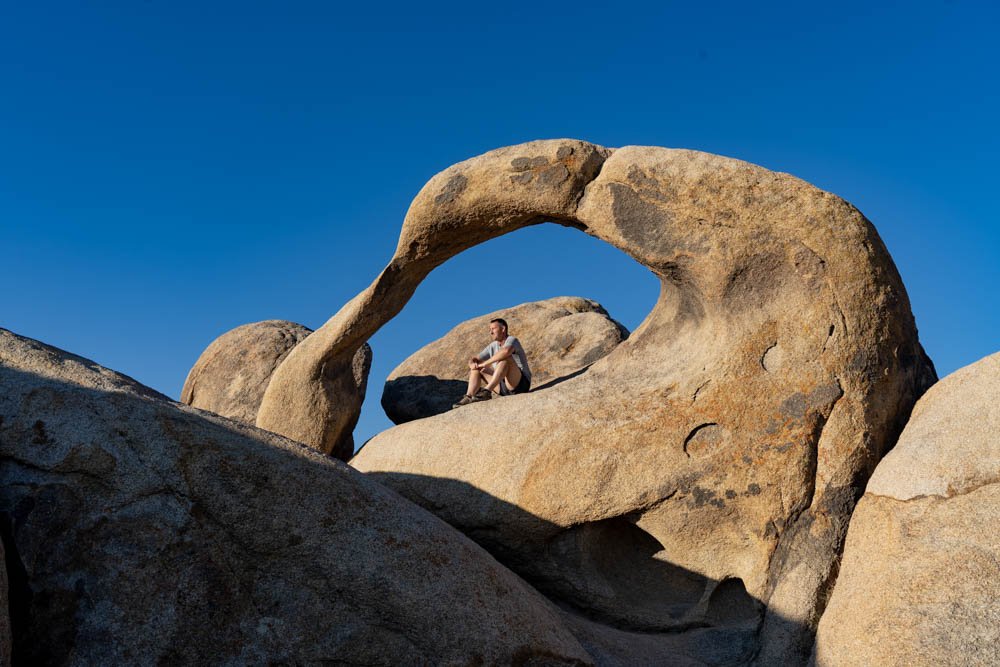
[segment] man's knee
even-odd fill
[[[520,381],[522,374],[519,367],[514,363],[512,359],[505,359],[500,363],[504,364],[501,375],[510,385],[512,387],[516,386]]]

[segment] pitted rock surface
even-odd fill
[[[458,164],[431,178],[408,210],[394,258],[374,282],[292,352],[275,372],[258,415],[258,425],[313,444],[337,427],[324,419],[326,395],[314,378],[325,363],[345,363],[363,341],[396,314],[431,269],[472,245],[535,223],[552,221],[584,231],[626,252],[660,278],[661,295],[651,314],[630,337],[581,375],[549,389],[482,403],[395,427],[373,438],[352,463],[462,530],[558,602],[606,628],[662,638],[665,657],[684,635],[696,646],[708,626],[747,649],[739,660],[792,665],[807,660],[853,506],[876,463],[897,436],[915,400],[934,379],[933,368],[920,346],[906,293],[891,259],[872,225],[851,205],[800,180],[737,160],[692,151],[647,147],[604,148],[573,140],[550,140],[503,148]],[[462,192],[448,186],[461,175]],[[751,640],[735,641],[748,626]]]
[[[895,448],[880,462],[851,520],[839,576],[830,603],[819,624],[814,661],[818,665],[1000,665],[1000,422],[1000,356],[999,352],[959,370],[937,383],[920,399]]]
[[[313,331],[301,324],[280,320],[268,320],[240,326],[218,337],[206,348],[190,371],[182,389],[181,402],[253,425],[271,375],[292,349]],[[344,460],[354,454],[353,430],[363,402],[372,358],[371,348],[366,342],[356,351],[349,368],[333,367],[327,371],[327,382],[336,386],[339,402],[334,408],[336,416],[345,415],[344,434],[335,444],[323,443],[322,450]]]
[[[532,387],[536,389],[581,372],[598,359],[606,355],[628,336],[627,330],[609,316],[599,303],[578,297],[559,297],[548,300],[523,304],[468,320],[458,325],[441,338],[418,350],[389,374],[382,397],[382,405],[388,416],[397,424],[446,412],[467,389],[469,358],[477,354],[489,343],[488,328],[491,320],[498,317],[507,320],[510,333],[518,338],[525,348],[532,375]]]
[[[11,614],[22,620],[13,651],[22,664],[367,664],[530,664],[583,665],[591,662],[550,603],[460,533],[344,464],[280,436],[165,399],[125,377],[90,362],[0,329],[0,514],[11,531],[3,540],[9,561],[17,562],[25,591]]]

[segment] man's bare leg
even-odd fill
[[[469,396],[474,396],[481,386],[490,384],[493,374],[485,369],[481,370],[470,369],[470,375],[466,394]]]
[[[509,390],[513,391],[517,386],[521,379],[522,373],[512,359],[508,358],[496,363],[494,367],[494,372],[486,384],[486,388],[493,393],[499,393],[500,382],[505,381]]]

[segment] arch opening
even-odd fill
[[[394,424],[380,404],[383,383],[413,355],[425,351],[435,354],[432,346],[467,321],[492,313],[509,312],[519,305],[543,302],[557,297],[574,296],[595,301],[607,311],[608,316],[632,333],[654,309],[661,287],[658,278],[630,255],[591,236],[575,233],[578,228],[559,221],[547,220],[477,244],[442,262],[423,279],[398,315],[381,327],[369,341],[375,351],[368,391],[354,435],[358,446]],[[445,379],[439,369],[421,371],[422,381],[437,403],[420,407],[444,412],[466,389],[467,373],[462,367]],[[565,333],[562,325],[537,332],[547,340],[525,339],[513,326],[511,333],[523,341],[535,378],[531,391],[547,390],[578,371],[557,374],[539,373],[534,360],[540,354],[552,355],[540,346],[559,343],[552,338]],[[490,341],[485,326],[478,337],[470,338],[464,330],[454,334],[470,341],[460,349],[465,358],[478,352]]]

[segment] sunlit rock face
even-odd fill
[[[280,320],[269,320],[243,325],[224,333],[213,341],[200,356],[190,371],[182,389],[181,402],[253,425],[265,391],[275,370],[295,346],[307,337],[313,330],[297,323]],[[342,435],[337,441],[322,442],[319,449],[343,460],[349,459],[354,453],[353,431],[363,402],[372,358],[371,349],[366,342],[357,350],[348,367],[331,366],[325,370],[325,382],[335,387],[339,400],[326,419],[345,420]]]
[[[641,644],[655,655],[658,647],[735,645],[739,655],[716,655],[710,662],[756,658],[767,665],[806,660],[853,506],[875,464],[896,437],[915,400],[934,379],[934,370],[919,344],[906,293],[891,259],[872,225],[851,205],[798,179],[735,160],[692,151],[647,147],[608,149],[573,140],[552,140],[503,148],[455,165],[431,179],[410,206],[394,258],[374,282],[291,353],[271,378],[257,424],[311,444],[330,437],[322,403],[333,400],[315,378],[325,363],[346,364],[362,342],[399,311],[428,271],[468,247],[527,225],[551,220],[584,231],[621,249],[660,277],[662,292],[652,312],[632,336],[582,374],[543,391],[490,401],[398,426],[374,437],[351,463],[457,526],[564,607],[592,652],[629,662],[627,634],[643,632]]]
[[[311,333],[311,329],[296,323],[278,320],[266,320],[237,327],[220,335],[203,351],[189,372],[181,392],[181,402],[230,418],[253,424],[267,385],[274,370],[294,347]]]
[[[851,520],[839,576],[830,603],[819,624],[814,665],[1000,665],[1000,419],[1000,352],[951,374],[932,387],[917,404],[894,450],[879,464]]]
[[[479,353],[489,341],[488,328],[493,318],[503,318],[508,324],[511,335],[516,336],[525,347],[532,376],[531,386],[537,389],[567,379],[606,355],[628,336],[628,332],[621,324],[612,319],[599,303],[578,297],[556,297],[543,301],[522,304],[462,322],[442,337],[418,350],[391,372],[387,379],[381,402],[386,414],[397,424],[446,412],[466,392],[469,374],[467,363],[470,357]]]
[[[339,461],[277,435],[174,402],[124,376],[92,362],[0,329],[0,520],[9,578],[14,657],[19,665],[223,664],[448,665],[582,665],[590,660],[550,602],[460,533]],[[4,604],[0,618],[0,660],[7,651]]]

